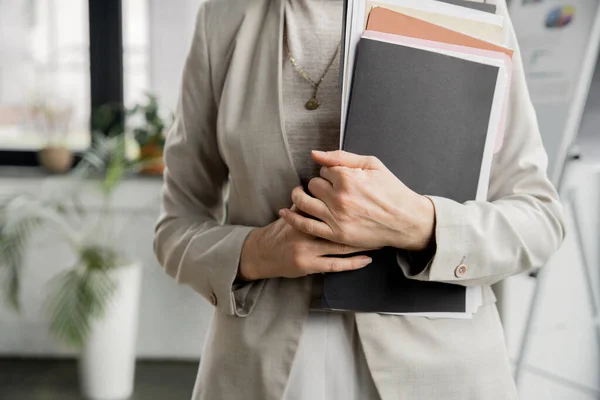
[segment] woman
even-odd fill
[[[193,399],[315,399],[504,400],[517,398],[491,285],[511,275],[542,266],[563,240],[563,222],[556,192],[546,177],[546,158],[525,83],[520,56],[516,54],[506,135],[502,150],[495,156],[488,202],[457,203],[448,199],[422,196],[408,189],[376,159],[338,151],[340,107],[338,72],[342,0],[209,0],[200,7],[195,35],[184,72],[178,116],[166,142],[163,211],[156,228],[155,251],[162,265],[178,282],[189,285],[216,307],[203,352]],[[370,263],[367,257],[341,255],[388,245],[411,251],[424,260],[422,271],[403,271],[411,279],[482,286],[484,303],[472,320],[449,320],[374,314],[321,312],[309,309],[313,274],[362,268]],[[512,46],[516,47],[514,32],[508,20]],[[302,188],[307,185],[314,197],[308,196]],[[228,214],[223,224],[226,197]],[[505,2],[498,9],[506,14]]]

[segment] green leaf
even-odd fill
[[[80,263],[88,269],[96,271],[107,271],[116,268],[119,262],[119,257],[116,251],[108,247],[93,244],[85,246],[81,251],[80,258],[81,258]]]
[[[5,199],[0,202],[0,289],[4,294],[5,300],[13,310],[20,311],[19,293],[20,291],[20,279],[28,242],[32,233],[42,222],[40,217],[29,215],[20,215],[15,209],[10,207],[14,198],[12,199]]]
[[[168,116],[172,119],[169,122],[162,118],[160,106],[157,97],[150,93],[146,93],[146,103],[136,105],[131,111],[130,116],[139,116],[142,121],[139,126],[133,128],[134,137],[137,142],[142,146],[149,144],[164,146],[164,138],[167,125],[171,125],[173,120],[172,115]]]
[[[113,151],[109,156],[109,159],[103,183],[103,190],[106,196],[107,195],[111,194],[122,180],[127,172],[127,162],[125,156],[125,144],[124,140],[119,140]]]
[[[20,303],[19,299],[20,285],[20,276],[22,265],[22,254],[17,243],[11,238],[1,238],[2,243],[0,250],[1,257],[3,257],[3,264],[0,269],[0,281],[2,289],[4,293],[5,300],[11,308],[18,312],[20,311]]]
[[[101,132],[105,135],[110,136],[118,135],[123,133],[124,129],[121,119],[121,116],[125,113],[121,105],[114,103],[112,104],[105,104],[93,110],[91,120],[93,132]]]
[[[116,284],[109,273],[105,271],[78,268],[64,273],[54,280],[55,289],[49,301],[50,309],[50,331],[68,346],[79,349],[84,345],[89,336],[94,322],[103,318],[117,288]]]
[[[75,177],[91,179],[93,178],[100,179],[100,189],[105,196],[110,195],[123,180],[129,171],[129,162],[126,158],[125,143],[125,136],[106,137],[101,135],[95,135],[92,147],[85,153],[81,161],[78,165],[73,174]]]

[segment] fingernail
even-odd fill
[[[279,215],[280,217],[284,217],[286,213],[286,210],[285,209],[281,209],[280,211],[279,209]]]
[[[372,258],[368,257],[365,257],[363,260],[366,266],[367,265],[369,264],[373,261]]]
[[[313,150],[313,154],[319,155],[322,156],[326,154],[325,152],[317,150]]]

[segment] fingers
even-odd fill
[[[334,235],[330,227],[326,223],[302,216],[297,212],[287,209],[282,209],[279,213],[280,217],[289,225],[295,229],[308,235],[330,240]]]
[[[320,172],[320,177],[331,183],[334,186],[338,184],[340,177],[339,173],[334,169],[337,167],[321,167]]]
[[[346,167],[338,167],[321,167],[319,175],[323,179],[328,182],[332,185],[332,196],[335,190],[341,189],[345,189],[351,186],[356,175],[355,175],[358,169],[353,169]]]
[[[315,273],[331,273],[355,270],[362,268],[368,265],[372,262],[372,258],[365,256],[355,256],[353,257],[344,258],[326,257],[320,257],[315,260],[314,268],[316,269]]]
[[[312,195],[324,202],[326,204],[330,204],[333,197],[334,190],[331,182],[322,178],[318,177],[310,180],[308,188]]]
[[[351,168],[357,168],[369,170],[372,169],[379,169],[382,164],[377,158],[370,156],[363,156],[339,150],[327,152],[317,151],[312,151],[312,156],[315,161],[321,165],[326,167],[343,166]]]
[[[344,255],[362,252],[368,251],[373,249],[364,248],[360,248],[352,246],[329,241],[323,240],[316,243],[316,250],[322,255]]]
[[[300,211],[323,221],[328,221],[331,214],[326,204],[321,200],[307,194],[301,186],[298,186],[292,192],[292,200],[295,206],[290,210],[294,212]]]

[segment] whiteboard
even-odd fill
[[[567,2],[555,0],[512,0],[509,5],[509,10],[518,39],[530,94],[537,113],[541,134],[549,158],[548,175],[555,185],[559,184],[569,149],[577,136],[596,63],[600,40],[600,13],[599,0],[571,0]]]

